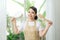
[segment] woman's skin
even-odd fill
[[[39,31],[39,33],[40,37],[41,37],[45,36],[49,28],[52,24],[52,22],[50,20],[46,19],[40,14],[37,16],[43,19],[48,22],[47,27],[43,30]],[[34,17],[37,15],[34,11],[33,9],[32,11],[31,7],[28,12],[28,20],[31,21],[35,21]],[[20,33],[20,29],[19,31],[16,25],[16,18],[13,18],[12,21],[13,27],[13,31],[15,34],[19,34]]]
[[[43,17],[40,13],[38,16],[39,17],[42,19],[44,19],[42,20],[48,22],[48,23],[45,29],[40,31],[39,33],[40,37],[41,37],[45,36],[48,30],[51,26],[53,24],[52,21],[49,20],[44,18],[44,15]]]

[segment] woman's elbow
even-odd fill
[[[40,32],[39,35],[40,37],[44,37],[46,34],[42,32]]]
[[[49,21],[48,24],[52,25],[54,23],[51,21]]]
[[[40,34],[40,37],[44,37],[45,35],[44,34]]]
[[[19,34],[20,32],[21,31],[18,31],[14,32],[14,34]]]

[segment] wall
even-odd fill
[[[60,1],[60,0],[47,0],[47,18],[51,19],[53,22],[52,28],[51,26],[47,34],[47,40],[60,40],[60,17],[59,19],[60,15],[60,3],[59,5]]]
[[[60,40],[60,0],[56,0],[55,2],[56,2],[55,6],[56,10],[54,11],[56,11],[55,15],[55,19],[56,21],[55,22],[56,26],[55,24],[56,28],[56,40]]]

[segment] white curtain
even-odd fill
[[[6,5],[6,0],[0,0],[0,40],[6,40],[6,8],[5,3]]]
[[[47,18],[51,19],[53,22],[52,28],[51,26],[47,34],[46,39],[47,40],[60,40],[60,17],[59,19],[60,15],[60,0],[47,0],[46,4],[47,2],[47,7],[46,5],[47,9],[46,7],[47,13]]]

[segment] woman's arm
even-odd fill
[[[19,34],[20,32],[17,27],[16,24],[16,18],[12,18],[12,23],[13,25],[12,29],[13,27],[13,33],[15,34]]]
[[[19,31],[16,25],[16,19],[18,19],[19,17],[19,19],[23,17],[23,14],[20,14],[22,15],[17,18],[14,18],[13,16],[12,20],[13,28],[12,26],[13,30],[13,31],[15,34],[19,34],[20,33],[20,29]]]
[[[39,32],[40,37],[41,37],[45,36],[49,28],[52,24],[52,21],[49,20],[44,18],[42,15],[38,16],[44,20],[44,21],[48,22],[48,23],[45,29],[40,31]]]
[[[42,37],[45,36],[49,28],[52,24],[51,20],[50,22],[49,20],[48,23],[45,29],[40,31],[39,33],[41,38]]]

